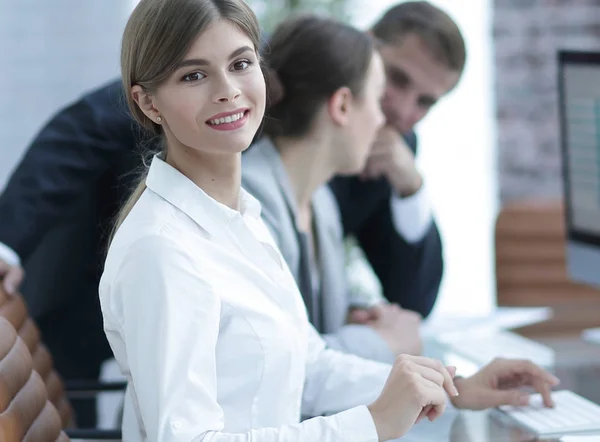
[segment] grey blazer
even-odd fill
[[[316,267],[307,264],[310,258],[310,246],[305,235],[296,228],[297,209],[287,173],[277,150],[269,138],[265,137],[250,148],[242,157],[242,186],[259,200],[262,206],[262,217],[269,228],[301,290],[312,323],[323,336],[329,347],[379,361],[393,362],[394,356],[385,342],[376,332],[367,326],[357,325],[346,325],[346,318],[349,306],[349,290],[346,275],[342,225],[336,200],[328,186],[324,185],[315,192],[312,201],[312,205],[316,238],[319,255],[317,266],[319,273],[320,290],[315,291],[312,283],[311,272]]]

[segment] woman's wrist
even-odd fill
[[[464,395],[463,394],[465,383],[467,379],[461,376],[455,376],[453,380],[454,380],[454,384],[458,391],[459,395],[454,397],[450,397],[451,402],[453,406],[459,409],[464,408],[462,404],[463,404]]]

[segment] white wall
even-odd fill
[[[0,172],[0,192],[4,187],[8,176],[35,134],[53,113],[86,91],[118,75],[119,47],[122,33],[131,5],[122,0],[83,1],[79,0],[20,0],[22,1],[0,1],[0,57],[2,64],[0,71]]]
[[[493,310],[495,303],[495,291],[493,265],[493,226],[498,206],[496,160],[496,143],[492,70],[492,47],[491,0],[430,0],[436,5],[448,12],[459,25],[466,39],[468,58],[465,73],[458,87],[434,108],[430,115],[416,128],[420,138],[419,163],[424,174],[444,243],[445,273],[438,302],[434,314],[459,312],[464,313],[485,314]],[[389,0],[354,0],[359,4],[355,23],[362,28],[367,28],[389,7],[398,2]]]

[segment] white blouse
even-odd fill
[[[100,298],[106,334],[121,370],[128,380],[123,425],[123,439],[128,442],[143,441],[164,442],[187,441],[242,442],[277,441],[362,442],[378,440],[376,429],[366,406],[378,396],[390,370],[389,366],[327,349],[319,335],[308,322],[305,308],[293,278],[261,219],[259,202],[242,190],[240,198],[240,211],[234,211],[211,198],[177,170],[155,156],[146,181],[147,188],[117,233],[110,247],[100,286]],[[301,415],[326,416],[301,421]]]

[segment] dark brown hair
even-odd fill
[[[129,18],[123,36],[121,52],[121,68],[123,88],[131,114],[140,125],[156,135],[162,135],[162,127],[151,120],[142,112],[133,99],[132,90],[133,85],[139,85],[146,91],[152,94],[174,71],[178,63],[182,61],[196,39],[210,24],[219,19],[229,20],[251,39],[257,52],[260,44],[260,30],[257,18],[247,4],[242,0],[141,0]],[[138,184],[119,213],[114,226],[113,235],[145,190],[146,171],[144,171]]]
[[[370,38],[364,33],[348,25],[333,20],[312,15],[299,15],[281,23],[274,32],[264,54],[265,62],[271,74],[268,77],[270,107],[267,111],[263,130],[267,135],[297,137],[304,135],[308,130],[320,106],[337,90],[342,87],[348,87],[356,97],[361,94],[373,53],[374,47]]]
[[[400,43],[407,35],[417,35],[436,59],[452,70],[462,73],[466,60],[466,46],[462,35],[457,25],[447,13],[425,1],[409,1],[397,5],[388,10],[372,29],[374,36],[383,43],[392,44]]]

